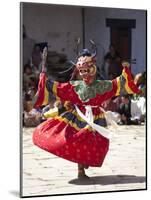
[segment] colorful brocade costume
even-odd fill
[[[128,67],[124,67],[123,70],[122,75],[111,81],[95,80],[91,85],[87,85],[81,80],[67,82],[65,83],[54,82],[46,78],[45,73],[41,73],[37,95],[38,95],[35,107],[38,107],[42,105],[46,105],[49,101],[50,96],[53,94],[56,98],[63,102],[67,101],[71,102],[74,106],[73,110],[68,110],[64,112],[59,116],[49,119],[38,126],[35,130],[33,136],[33,140],[34,144],[43,149],[58,156],[73,162],[90,166],[97,167],[101,166],[108,151],[109,147],[109,138],[99,132],[95,129],[95,125],[106,127],[105,115],[100,108],[101,104],[112,97],[125,93],[131,94],[140,92],[134,83],[132,79],[130,71]],[[88,119],[90,123],[83,118],[82,119],[82,115],[86,116],[88,112],[87,107],[92,114],[87,115],[92,119]],[[90,125],[93,123],[94,127]]]

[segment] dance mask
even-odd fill
[[[96,76],[96,51],[97,53],[96,48],[96,46],[92,40],[90,40],[91,44],[92,44],[94,49],[94,53],[89,53],[91,52],[87,49],[83,49],[81,53],[78,53],[78,57],[77,61],[75,65],[76,65],[76,69],[77,69],[84,82],[87,84],[91,84],[94,80]]]

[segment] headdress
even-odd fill
[[[76,62],[71,62],[74,64],[75,68],[72,76],[71,79],[73,79],[76,73],[79,72],[80,76],[81,75],[87,74],[91,76],[95,76],[96,72],[96,65],[95,67],[96,62],[97,48],[95,44],[91,39],[90,42],[92,46],[93,51],[92,53],[87,49],[83,49],[80,53],[79,50],[80,39],[78,39],[76,50],[77,54]]]

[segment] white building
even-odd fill
[[[42,42],[48,42],[50,51],[56,51],[60,53],[65,53],[68,57],[68,59],[74,60],[75,56],[76,39],[80,37],[82,41],[82,45],[86,47],[86,48],[90,48],[89,39],[93,39],[97,45],[98,49],[98,65],[101,66],[105,53],[108,51],[109,45],[114,40],[115,44],[120,52],[119,53],[127,58],[136,60],[136,64],[132,64],[132,72],[135,74],[146,70],[146,15],[147,15],[145,10],[122,9],[108,8],[102,8],[86,7],[82,8],[77,6],[68,6],[60,5],[60,6],[49,4],[41,4],[23,3],[21,6],[22,14],[22,23],[25,26],[28,38],[29,38],[37,43]],[[31,49],[26,49],[24,46],[24,54],[28,54]]]

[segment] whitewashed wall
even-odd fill
[[[110,42],[110,28],[106,26],[106,18],[129,19],[135,19],[136,21],[136,28],[132,30],[132,59],[136,58],[137,62],[137,63],[132,65],[132,72],[135,74],[144,70],[145,70],[146,66],[146,18],[145,11],[139,10],[122,9],[104,8],[86,8],[85,13],[85,17],[86,37],[86,41],[88,41],[90,37],[91,38],[95,40],[98,45],[99,50],[98,52],[99,56],[98,60],[100,64],[104,55],[104,51],[107,53]]]
[[[32,38],[37,42],[47,42],[52,46],[48,48],[52,51],[56,51],[60,53],[64,53],[67,54],[69,59],[73,59],[75,57],[75,53],[74,51],[76,44],[75,40],[76,41],[78,37],[82,37],[82,30],[81,9],[78,7],[74,7],[66,6],[67,7],[61,6],[63,7],[47,4],[24,4],[23,7],[23,24],[25,25],[28,36],[28,37]]]
[[[76,42],[75,41],[78,37],[82,37],[82,15],[81,8],[78,7],[58,6],[46,4],[24,4],[23,9],[23,22],[26,28],[27,33],[29,37],[33,39],[37,42],[48,42],[51,47],[49,48],[51,51],[55,51],[67,54],[69,59],[75,59],[75,50],[74,52]],[[106,18],[132,19],[136,19],[136,28],[132,30],[132,59],[136,58],[137,64],[132,64],[132,72],[135,74],[145,69],[146,61],[146,18],[145,11],[137,10],[124,9],[102,8],[93,8],[85,7],[85,29],[86,47],[90,48],[89,47],[88,39],[94,39],[97,45],[98,49],[98,65],[101,66],[104,56],[108,49],[110,42],[110,28],[106,26]]]

